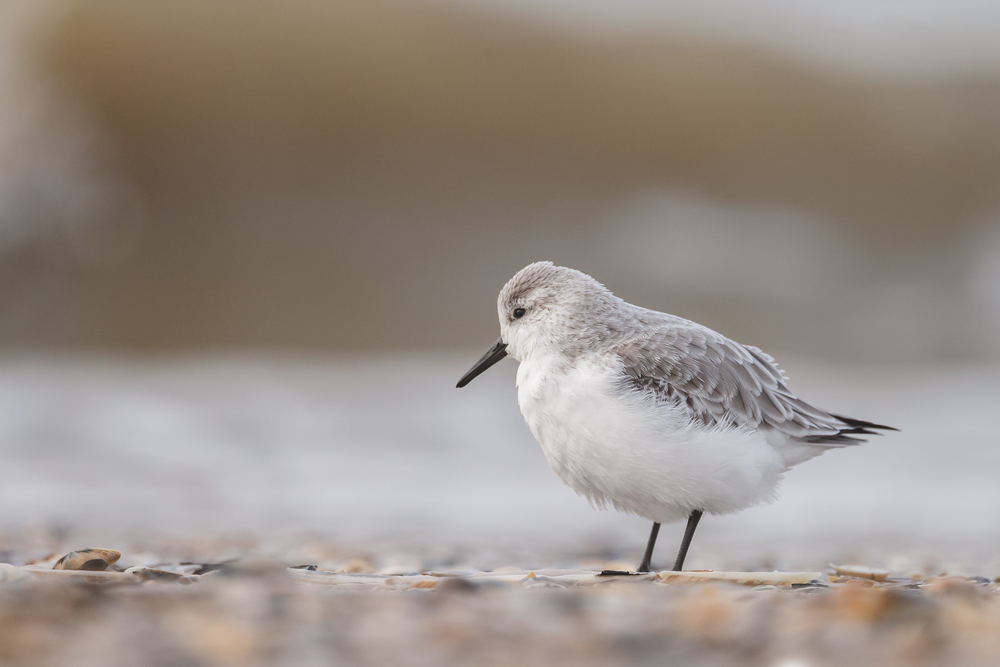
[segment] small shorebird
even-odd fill
[[[727,514],[774,500],[783,472],[830,449],[858,444],[863,436],[894,428],[830,413],[800,400],[786,385],[786,377],[769,355],[754,347],[742,345],[690,320],[628,304],[585,273],[541,261],[523,268],[501,290],[498,301],[501,336],[490,350],[457,382],[459,389],[507,355],[520,362],[517,374],[518,403],[528,426],[560,480],[598,507],[610,506],[654,521],[639,572],[648,572],[660,524],[687,519],[687,526],[673,570],[680,571],[702,513]]]

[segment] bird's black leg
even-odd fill
[[[611,570],[605,570],[601,572],[601,576],[616,576],[636,574],[641,574],[650,572],[650,563],[655,544],[660,526],[658,522],[654,522],[653,526],[642,562],[635,573],[625,571]]]
[[[650,564],[660,526],[659,522],[654,522],[647,545],[643,559],[636,573],[648,573],[650,570]]]
[[[681,571],[692,539],[703,512],[699,510],[693,510],[689,516],[684,536],[672,571]]]

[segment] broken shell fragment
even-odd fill
[[[140,566],[136,566],[128,569],[126,573],[130,574],[145,582],[162,582],[186,584],[191,584],[198,581],[197,576],[190,576],[173,572]]]
[[[889,570],[874,568],[862,565],[842,565],[840,566],[831,564],[831,566],[838,575],[875,580],[876,581],[885,581],[889,574]]]
[[[53,569],[64,570],[103,571],[120,559],[122,553],[116,550],[88,548],[83,550],[70,552],[62,557],[53,565]]]

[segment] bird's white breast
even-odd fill
[[[709,427],[691,421],[680,407],[656,401],[652,396],[624,388],[621,362],[616,355],[592,354],[570,360],[557,354],[538,353],[522,359],[517,375],[518,399],[523,416],[554,471],[569,486],[598,506],[610,505],[662,523],[683,519],[694,509],[720,514],[738,511],[752,505],[773,500],[785,464],[761,432],[731,427]]]

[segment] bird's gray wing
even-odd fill
[[[679,318],[671,318],[665,322],[621,342],[612,349],[624,360],[625,382],[637,390],[651,392],[660,400],[668,401],[689,410],[692,419],[708,424],[733,423],[757,428],[774,429],[801,441],[824,446],[843,446],[863,441],[855,435],[875,434],[869,428],[888,428],[831,414],[799,399],[788,389],[784,375],[769,355],[754,347],[742,345],[698,324]]]

